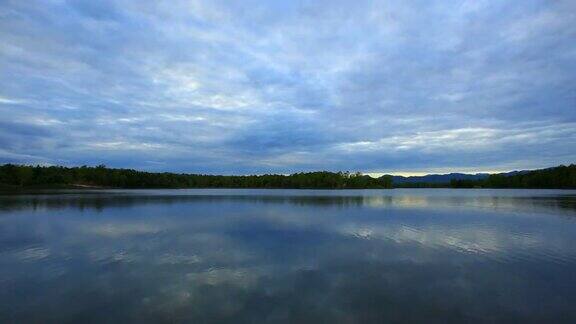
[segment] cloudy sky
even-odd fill
[[[576,162],[576,0],[534,0],[350,1],[205,1],[185,0],[163,1],[121,0],[112,1],[0,0],[0,162],[71,165],[95,164],[153,170],[235,174],[321,170],[349,170],[369,173],[470,172],[536,168]]]

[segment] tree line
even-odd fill
[[[535,188],[576,189],[576,165],[572,164],[568,166],[563,165],[556,167],[537,170],[520,172],[513,174],[493,174],[484,179],[476,180],[452,180],[449,187],[456,188]]]
[[[66,188],[88,186],[111,188],[273,188],[316,189],[356,189],[411,188],[436,188],[440,187],[463,188],[543,188],[576,189],[576,164],[545,169],[519,172],[514,174],[493,174],[484,179],[476,180],[453,180],[447,184],[429,183],[412,183],[394,184],[390,175],[375,178],[359,173],[322,171],[318,172],[296,173],[289,175],[266,174],[262,175],[234,176],[146,172],[129,169],[106,168],[103,164],[96,167],[31,166],[27,165],[5,164],[0,166],[0,186],[11,188],[24,188],[28,187],[45,188]]]
[[[323,171],[319,172],[297,173],[289,175],[280,175],[274,174],[239,176],[208,175],[200,174],[155,173],[124,169],[107,168],[103,165],[92,167],[34,166],[10,164],[5,164],[0,167],[0,184],[6,187],[27,187],[48,188],[63,187],[61,188],[88,186],[112,188],[271,188],[324,189],[363,189],[372,188],[376,189],[392,187],[392,176],[386,176],[375,178],[359,173]]]

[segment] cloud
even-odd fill
[[[576,147],[565,144],[574,139],[576,58],[576,7],[572,1],[525,1],[521,5],[494,1],[452,1],[411,4],[400,1],[377,3],[366,1],[275,2],[175,1],[160,3],[133,1],[6,1],[0,4],[0,73],[0,144],[0,162],[80,164],[99,164],[157,170],[236,174],[317,170],[357,170],[367,172],[457,170],[487,170],[543,167],[576,161]]]
[[[0,96],[0,104],[12,105],[16,105],[19,104],[24,103],[24,101],[17,99],[8,98]]]

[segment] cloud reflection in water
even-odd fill
[[[0,320],[5,321],[43,321],[214,322],[323,322],[439,321],[573,320],[576,284],[572,274],[576,268],[576,231],[574,197],[572,192],[448,191],[365,191],[349,192],[317,191],[305,193],[286,191],[213,191],[135,192],[0,197]]]

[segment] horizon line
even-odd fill
[[[341,172],[348,172],[352,174],[358,172],[359,172],[363,175],[367,175],[373,178],[378,178],[385,175],[409,177],[416,177],[432,175],[447,175],[456,173],[473,175],[480,174],[495,174],[512,172],[517,171],[532,171],[539,170],[573,164],[560,164],[553,166],[537,168],[505,170],[492,170],[470,171],[430,171],[426,172],[422,171],[406,171],[384,172],[340,171],[319,170],[311,171],[299,171],[288,173],[272,173],[268,172],[260,173],[238,174],[223,174],[195,172],[165,171],[158,171],[141,169],[126,167],[122,167],[108,166],[104,164],[70,166],[47,163],[34,164],[20,163],[9,163],[1,163],[0,166],[9,165],[37,167],[35,166],[46,167],[54,167],[79,168],[84,166],[94,168],[102,165],[103,166],[108,169],[121,169],[132,170],[140,172],[157,173],[168,173],[179,174],[200,175],[223,176],[251,176],[274,175],[281,175],[286,176],[298,173],[325,172],[332,172],[336,173]]]

